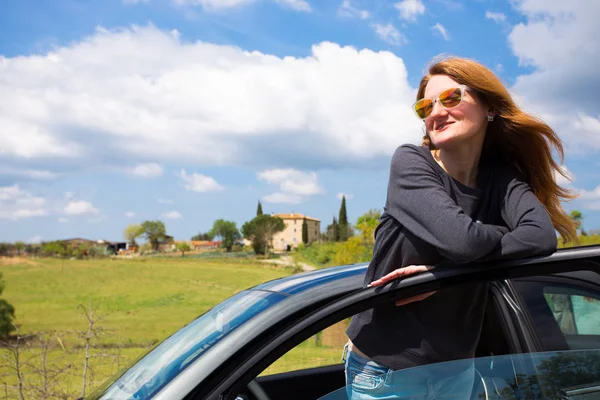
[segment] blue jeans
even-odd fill
[[[475,370],[471,360],[463,360],[457,363],[443,363],[435,365],[396,371],[363,357],[351,351],[346,344],[344,355],[346,379],[346,391],[348,399],[353,400],[412,399],[421,399],[466,400],[470,399],[475,377]],[[460,370],[456,374],[452,374],[453,365]]]

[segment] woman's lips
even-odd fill
[[[442,128],[436,128],[435,131],[439,132],[443,131],[454,122],[446,122],[448,123],[444,123],[441,127]]]

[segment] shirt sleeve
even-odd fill
[[[440,254],[450,262],[467,263],[481,258],[494,250],[507,230],[498,226],[477,223],[459,207],[446,190],[439,174],[420,151],[415,146],[405,145],[398,148],[392,158],[386,205],[386,211],[409,231],[419,238],[437,248]]]
[[[549,215],[545,207],[533,192],[530,186],[522,178],[521,174],[514,168],[510,167],[500,183],[506,188],[501,208],[501,216],[509,230],[502,238],[493,251],[484,258],[487,259],[517,258],[555,252],[557,245],[557,236]]]

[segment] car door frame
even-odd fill
[[[582,249],[572,249],[560,251],[551,255],[494,263],[448,266],[431,270],[425,273],[392,282],[380,287],[361,289],[323,306],[284,328],[276,335],[263,338],[257,338],[244,350],[227,360],[229,364],[209,377],[183,397],[187,399],[207,399],[226,398],[238,388],[246,385],[271,363],[302,341],[335,322],[382,303],[396,300],[473,281],[501,281],[518,277],[542,275],[567,271],[571,268],[573,260],[588,260],[593,262],[594,270],[600,274],[600,246],[594,246]],[[168,385],[154,398],[181,398],[181,392],[168,390],[174,386]],[[179,379],[193,379],[193,367],[180,373]]]

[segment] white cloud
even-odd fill
[[[195,6],[200,6],[208,10],[214,10],[225,9],[239,6],[248,4],[253,2],[256,0],[173,0],[174,3],[178,5]]]
[[[163,175],[163,167],[156,163],[145,163],[143,164],[139,164],[134,167],[129,169],[128,172],[133,175],[136,176],[147,178],[157,177]]]
[[[224,187],[216,182],[213,178],[197,173],[193,173],[188,175],[185,170],[181,170],[180,175],[184,186],[186,190],[201,192],[219,191],[224,189]]]
[[[521,12],[526,21],[514,26],[509,36],[509,43],[520,64],[529,67],[533,72],[518,77],[511,90],[517,95],[526,110],[542,118],[552,126],[566,143],[569,153],[592,153],[600,151],[600,76],[597,72],[600,68],[600,47],[595,45],[591,38],[600,36],[600,26],[597,22],[597,15],[600,15],[600,2],[583,0],[561,1],[518,0],[514,2],[517,11]]]
[[[75,192],[65,192],[64,198],[65,197],[67,199],[73,199],[75,196]]]
[[[264,202],[296,204],[304,201],[306,197],[322,193],[323,189],[319,186],[316,172],[304,172],[292,169],[272,169],[263,171],[257,174],[258,180],[264,180],[271,184],[279,186],[280,191],[263,197]]]
[[[505,14],[500,12],[496,12],[486,11],[485,16],[485,18],[490,19],[497,23],[504,23],[506,20],[506,16]]]
[[[423,3],[419,0],[404,0],[397,3],[393,6],[400,11],[400,16],[403,20],[410,21],[415,21],[418,16],[425,13],[425,7]]]
[[[390,155],[399,143],[420,141],[420,123],[410,111],[415,91],[408,82],[406,68],[402,60],[391,52],[345,47],[326,42],[315,45],[307,57],[281,57],[203,42],[185,43],[177,32],[162,31],[152,26],[110,30],[99,28],[93,35],[47,54],[15,57],[0,57],[0,125],[4,131],[0,143],[4,156],[33,159],[40,157],[75,157],[70,162],[74,170],[85,168],[90,158],[105,160],[105,165],[114,165],[114,160],[153,159],[169,162],[201,163],[205,166],[242,165],[264,166],[266,161],[304,168],[316,159],[323,165],[353,164]]]
[[[172,0],[176,5],[185,6],[199,6],[208,11],[219,11],[250,4],[255,2],[257,0]],[[288,7],[297,11],[305,12],[309,12],[312,10],[310,4],[305,0],[273,0],[278,4]]]
[[[383,40],[393,45],[399,45],[403,44],[407,42],[406,38],[390,23],[386,25],[376,24],[372,25],[375,30],[376,34]]]
[[[300,196],[287,193],[275,192],[277,193],[270,194],[262,197],[262,200],[267,203],[295,204],[301,203],[304,199]]]
[[[267,181],[269,183],[279,185],[281,190],[288,193],[305,196],[309,196],[321,193],[323,192],[318,183],[317,174],[314,172],[304,172],[292,169],[272,169],[263,171],[257,174],[258,179]]]
[[[51,171],[46,170],[30,169],[23,169],[11,167],[4,167],[0,166],[0,175],[7,175],[21,178],[25,178],[37,180],[50,180],[55,179],[61,175]]]
[[[444,26],[439,23],[437,23],[431,28],[440,35],[441,35],[444,40],[449,41],[449,37],[447,32]]]
[[[356,7],[352,4],[351,0],[344,0],[340,6],[337,11],[338,15],[344,17],[357,18],[364,19],[362,20],[369,19],[370,15],[369,11],[360,9]]]
[[[125,217],[130,218],[136,217],[134,216],[136,215],[135,212],[127,211],[129,212],[125,212]]]
[[[308,3],[304,0],[275,0],[276,2],[277,3],[293,9],[297,11],[308,12],[312,11],[310,4]]]
[[[566,178],[560,174],[555,171],[554,172],[554,178],[557,184],[558,184],[562,186],[568,185],[574,181],[575,177],[573,173],[565,166],[560,166],[560,168],[565,175],[567,176]]]
[[[172,204],[173,202],[173,200],[172,199],[168,199],[158,198],[157,201],[158,203],[163,204]]]
[[[96,214],[98,214],[99,210],[93,206],[90,202],[84,201],[72,201],[64,208],[64,212],[68,215]]]
[[[28,241],[25,242],[32,244],[36,244],[40,243],[43,239],[43,237],[38,235],[36,236],[34,236],[26,240]]]
[[[6,219],[15,220],[34,217],[44,216],[48,214],[46,207],[46,199],[33,195],[27,191],[21,189],[19,185],[14,185],[12,186],[0,187],[0,219]]]
[[[62,217],[58,219],[58,222],[61,223],[68,223],[68,219],[63,217]]]
[[[171,211],[169,212],[164,213],[161,215],[163,218],[170,219],[178,219],[182,218],[182,215],[177,211]]]
[[[600,184],[594,189],[589,191],[584,189],[579,190],[579,200],[583,200],[583,206],[581,207],[585,209],[596,210],[600,210]]]
[[[344,196],[348,200],[353,198],[354,196],[352,194],[344,193],[338,193],[337,196],[337,198],[341,200]]]

